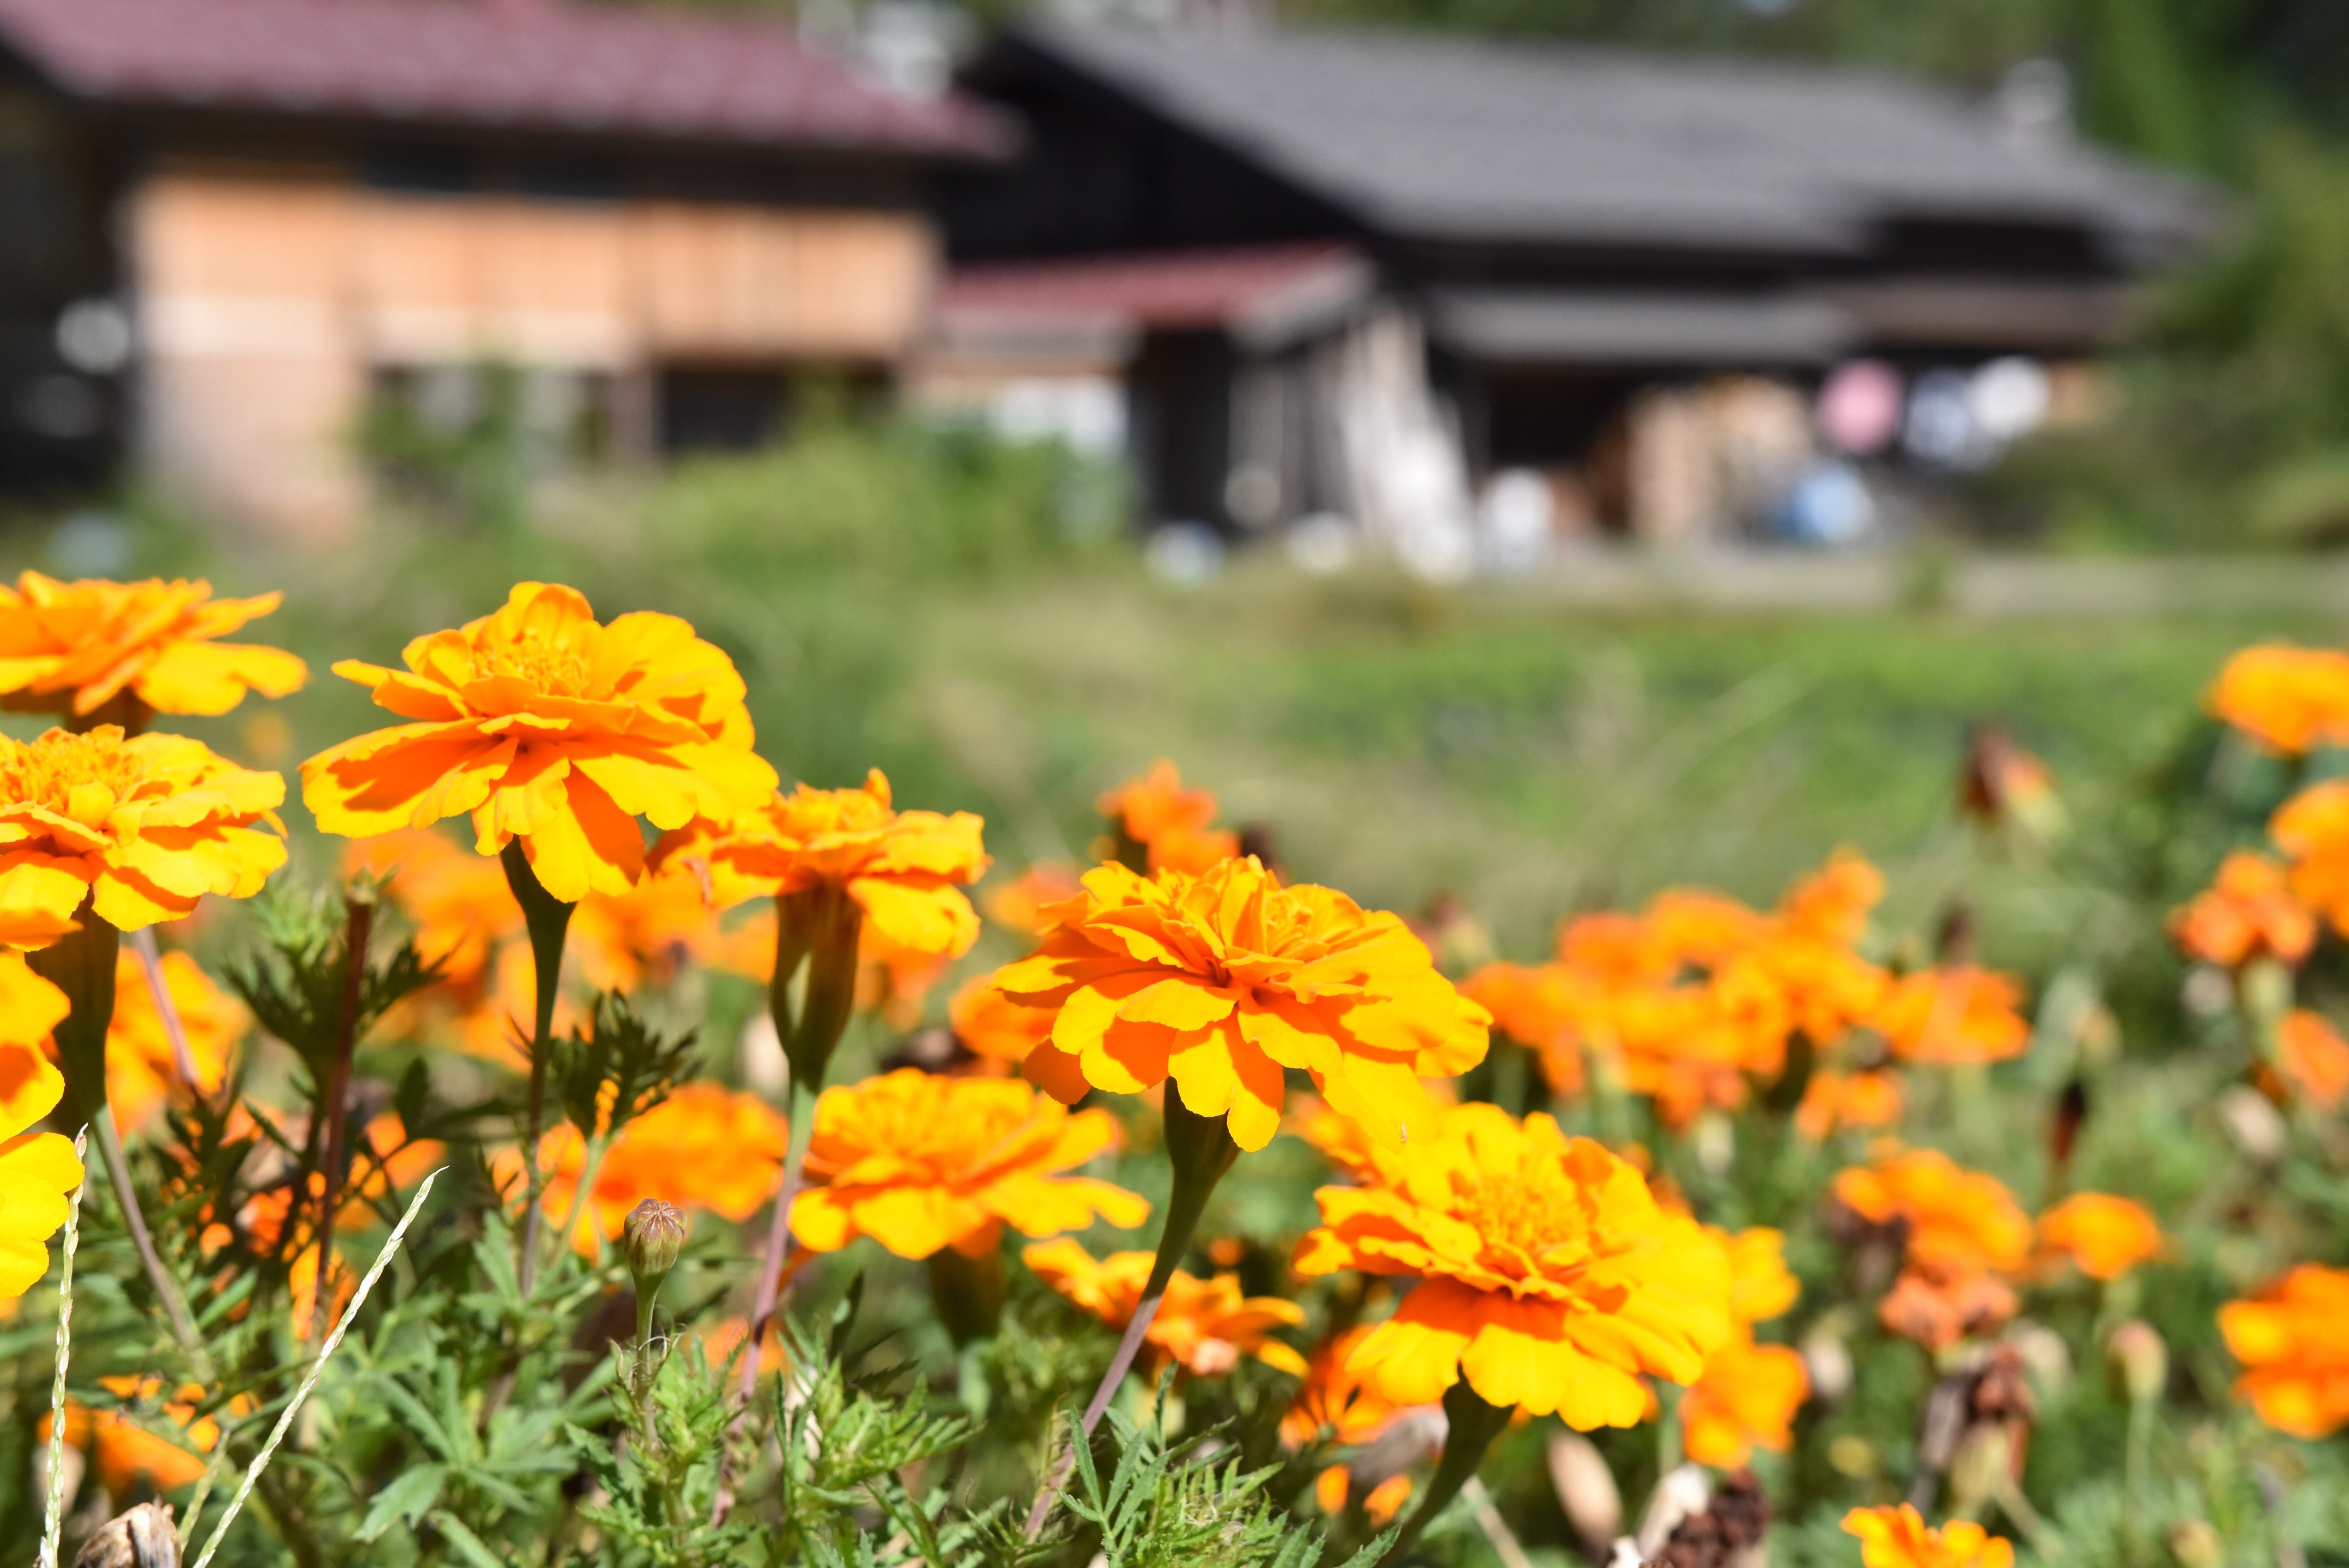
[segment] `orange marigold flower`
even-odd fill
[[[1197,875],[1239,853],[1238,835],[1210,827],[1218,810],[1216,795],[1204,789],[1184,789],[1174,763],[1160,758],[1146,774],[1097,797],[1097,810],[1113,823],[1125,838],[1144,847],[1150,872],[1164,868]]]
[[[1400,1406],[1433,1403],[1463,1376],[1488,1405],[1557,1414],[1578,1428],[1636,1424],[1649,1409],[1643,1373],[1687,1385],[1732,1333],[1728,1262],[1722,1242],[1687,1216],[1661,1209],[1637,1169],[1588,1138],[1568,1138],[1552,1117],[1537,1114],[1520,1124],[1495,1106],[1472,1103],[1450,1112],[1440,1137],[1417,1138],[1392,1156],[1393,1178],[1367,1188],[1324,1187],[1316,1193],[1323,1223],[1299,1243],[1296,1267],[1309,1276],[1346,1269],[1422,1277],[1395,1312],[1351,1353],[1348,1366],[1379,1396]]]
[[[2301,903],[2324,916],[2339,932],[2349,933],[2349,781],[2333,780],[2311,785],[2286,801],[2271,818],[2268,832],[2279,848],[2291,859],[2290,891]]]
[[[972,813],[895,812],[889,781],[875,768],[860,789],[818,790],[804,785],[726,820],[701,819],[664,837],[654,853],[662,869],[679,864],[707,871],[718,907],[730,908],[753,897],[786,895],[828,885],[841,887],[863,911],[864,926],[905,953],[957,957],[968,951],[978,935],[978,919],[959,885],[975,881],[990,864],[982,847],[982,820]]]
[[[1282,1445],[1293,1450],[1322,1439],[1344,1445],[1362,1445],[1375,1440],[1402,1412],[1403,1408],[1377,1395],[1348,1364],[1353,1353],[1373,1331],[1372,1325],[1357,1325],[1316,1348],[1304,1382],[1279,1424]],[[1342,1489],[1337,1506],[1343,1506]]]
[[[276,649],[215,640],[277,607],[283,596],[274,592],[243,599],[212,599],[209,582],[152,579],[128,584],[99,580],[63,582],[26,570],[13,589],[0,585],[0,707],[87,717],[127,692],[145,711],[129,716],[142,721],[149,712],[206,715],[226,714],[252,690],[271,697],[284,697],[304,685],[307,672],[302,659]]]
[[[1749,1330],[1741,1326],[1732,1339],[1714,1352],[1678,1407],[1685,1450],[1691,1460],[1718,1468],[1733,1468],[1746,1463],[1755,1447],[1784,1453],[1792,1444],[1791,1422],[1810,1391],[1807,1371],[1801,1354],[1783,1345],[1755,1344]]]
[[[221,1431],[214,1417],[196,1415],[205,1393],[201,1384],[181,1385],[174,1398],[161,1402],[155,1413],[173,1429],[177,1441],[139,1425],[125,1407],[95,1411],[75,1400],[65,1406],[65,1441],[89,1453],[103,1487],[117,1500],[125,1498],[142,1482],[160,1493],[194,1482],[207,1469],[203,1457],[216,1447]],[[160,1378],[118,1376],[98,1378],[98,1383],[129,1407],[155,1404],[162,1388]],[[251,1396],[239,1396],[231,1404],[240,1414],[255,1407]],[[36,1438],[46,1443],[52,1428],[47,1414],[37,1425]]]
[[[1071,900],[1037,955],[999,971],[995,983],[1014,1000],[1058,1010],[1051,1039],[1026,1058],[1025,1074],[1064,1102],[1074,1103],[1090,1087],[1135,1095],[1172,1078],[1186,1108],[1202,1117],[1228,1116],[1229,1136],[1241,1149],[1261,1149],[1279,1126],[1287,1068],[1304,1069],[1334,1108],[1362,1122],[1381,1141],[1399,1141],[1428,1127],[1433,1106],[1419,1079],[1454,1075],[1483,1058],[1489,1017],[1436,970],[1427,950],[1395,914],[1365,911],[1340,892],[1311,885],[1285,886],[1253,857],[1223,862],[1201,876],[1164,869],[1146,878],[1113,863],[1086,874],[1083,901]]]
[[[708,1209],[732,1221],[746,1220],[775,1193],[788,1141],[786,1118],[755,1096],[704,1082],[682,1085],[667,1099],[628,1124],[611,1140],[595,1181],[592,1203],[581,1210],[574,1202],[583,1173],[585,1147],[576,1127],[565,1122],[543,1136],[539,1163],[547,1175],[544,1204],[549,1214],[577,1214],[574,1242],[583,1251],[593,1251],[597,1226],[605,1239],[618,1236],[627,1211],[647,1199],[658,1199],[686,1209]],[[521,1175],[520,1156],[510,1149],[499,1165],[501,1174]]]
[[[719,915],[698,879],[679,870],[644,877],[635,887],[619,893],[592,893],[578,902],[568,930],[566,952],[576,956],[582,980],[595,991],[633,992],[645,984],[667,985],[686,962],[705,957],[719,940]]]
[[[1022,1005],[997,988],[990,976],[980,975],[965,983],[949,1002],[948,1017],[957,1041],[993,1071],[1015,1070],[1032,1050],[1050,1038],[1056,1014],[1050,1009]]]
[[[82,1182],[83,1169],[70,1141],[58,1134],[34,1130],[57,1106],[66,1089],[63,1075],[29,1044],[0,1044],[0,1301],[20,1297],[47,1272],[47,1241],[62,1227],[68,1214],[67,1195]],[[54,1016],[63,1018],[65,1009],[57,1007]]]
[[[1992,1176],[1962,1169],[1936,1149],[1897,1152],[1868,1168],[1846,1168],[1835,1178],[1832,1189],[1837,1199],[1865,1219],[1881,1225],[1899,1219],[1908,1225],[1907,1253],[1911,1261],[1926,1267],[1957,1272],[2014,1271],[2027,1262],[2033,1237],[2032,1224],[2003,1185]]]
[[[286,857],[276,811],[285,794],[280,775],[236,767],[194,740],[158,732],[128,738],[119,726],[101,725],[82,735],[54,729],[29,743],[0,737],[0,863],[15,868],[11,893],[56,920],[71,919],[86,893],[96,916],[126,931],[189,915],[205,893],[237,898],[253,896]]]
[[[1894,983],[1874,1012],[1871,1022],[1885,1037],[1894,1054],[1906,1061],[1939,1064],[1986,1063],[2021,1055],[2028,1043],[2032,1027],[2018,1010],[2023,997],[2020,984],[2006,975],[1961,963],[1916,971]]]
[[[2102,1282],[2116,1279],[2160,1254],[2166,1242],[2157,1221],[2144,1207],[2127,1199],[2096,1192],[2078,1192],[2060,1202],[2039,1218],[2039,1236],[2049,1249],[2070,1257],[2085,1275]]]
[[[2342,1329],[2349,1321],[2349,1271],[2302,1263],[2250,1299],[2229,1303],[2219,1311],[2218,1324],[2231,1354],[2246,1369],[2235,1390],[2269,1426],[2301,1438],[2321,1440],[2349,1424],[2349,1336]]]
[[[812,1251],[831,1252],[866,1234],[900,1257],[921,1260],[947,1247],[972,1258],[994,1251],[1007,1222],[1030,1238],[1046,1238],[1102,1220],[1123,1229],[1140,1225],[1151,1211],[1147,1200],[1104,1181],[1064,1174],[1117,1145],[1118,1125],[1107,1110],[1071,1111],[1017,1079],[936,1076],[908,1066],[855,1085],[826,1089],[818,1100],[806,1168],[816,1186],[802,1193],[792,1210],[792,1232]]]
[[[2291,893],[2283,868],[2261,855],[2239,850],[2225,857],[2211,886],[2170,916],[2170,929],[2180,948],[2190,957],[2232,969],[2265,954],[2294,965],[2306,957],[2315,940],[2315,916]]]
[[[1865,1568],[2012,1568],[2014,1554],[2011,1542],[1989,1535],[1980,1524],[1958,1519],[1938,1529],[1928,1526],[1913,1506],[1905,1502],[1895,1507],[1855,1508],[1843,1518],[1842,1528],[1863,1542],[1861,1556]]]
[[[1866,934],[1870,913],[1885,894],[1885,880],[1881,873],[1854,849],[1837,848],[1822,869],[1796,882],[1780,900],[1777,912],[1781,926],[1797,933],[1847,945],[1858,941]]]
[[[1040,937],[1054,922],[1044,911],[1082,892],[1076,868],[1060,861],[1030,865],[1010,883],[995,888],[985,898],[985,911],[988,918],[1030,940]]]
[[[1459,985],[1462,994],[1484,1007],[1493,1017],[1495,1029],[1535,1051],[1554,1095],[1571,1098],[1582,1093],[1585,1075],[1579,1045],[1579,1025],[1592,1004],[1588,988],[1561,964],[1528,966],[1496,961],[1478,969]]]
[[[1784,1262],[1782,1232],[1768,1227],[1753,1227],[1733,1234],[1707,1227],[1727,1250],[1730,1271],[1730,1312],[1737,1322],[1749,1325],[1777,1317],[1792,1308],[1800,1296],[1800,1282]]]
[[[2349,736],[2349,653],[2271,645],[2246,649],[2230,657],[2210,691],[2208,703],[2215,716],[2274,751],[2292,756]]]
[[[1308,1364],[1293,1347],[1272,1336],[1274,1329],[1301,1324],[1304,1314],[1295,1303],[1273,1297],[1244,1298],[1237,1274],[1220,1273],[1205,1282],[1178,1269],[1170,1278],[1158,1311],[1145,1334],[1151,1378],[1170,1360],[1196,1375],[1219,1376],[1231,1372],[1240,1355],[1248,1355],[1292,1376],[1305,1376]],[[1097,1261],[1074,1239],[1064,1237],[1024,1248],[1022,1261],[1049,1287],[1113,1329],[1123,1330],[1131,1322],[1152,1271],[1155,1254],[1143,1251],[1121,1251]]]
[[[854,1007],[876,1012],[892,1029],[910,1030],[921,1022],[926,995],[952,961],[950,954],[901,948],[871,926],[860,926]],[[771,971],[771,956],[767,967]]]
[[[192,1085],[181,1083],[175,1052],[140,959],[127,948],[118,955],[115,1009],[107,1037],[108,1098],[119,1123],[126,1131],[144,1126],[169,1096],[193,1089],[208,1095],[221,1087],[232,1050],[250,1027],[250,1015],[237,1000],[220,988],[191,955],[178,950],[162,954],[160,968],[183,1031],[199,1082]]]
[[[388,899],[413,921],[419,956],[440,963],[443,983],[464,988],[481,981],[496,943],[523,931],[523,914],[498,862],[468,851],[437,830],[419,828],[352,840],[342,857],[345,877],[365,874],[388,879]]]
[[[2349,1093],[2349,1042],[2344,1042],[2323,1015],[2307,1009],[2295,1009],[2287,1013],[2279,1025],[2277,1068],[2292,1089],[2323,1109],[2334,1109]]]
[[[518,837],[539,881],[554,899],[574,904],[590,891],[623,893],[639,878],[645,857],[638,815],[666,830],[755,807],[777,784],[773,769],[755,756],[742,680],[727,656],[676,617],[640,611],[599,625],[585,598],[570,587],[522,582],[501,608],[461,628],[414,639],[403,651],[406,672],[347,659],[335,671],[370,689],[377,704],[414,722],[345,741],[302,763],[305,799],[325,832],[363,837],[470,813],[480,854],[495,855]]]
[[[1995,1332],[2015,1315],[2020,1304],[2013,1289],[1995,1276],[1975,1270],[1941,1270],[1913,1266],[1903,1271],[1879,1305],[1879,1320],[1889,1332],[1912,1340],[1937,1354],[1967,1338],[1979,1338]]]
[[[1890,1073],[1877,1071],[1845,1073],[1828,1068],[1814,1072],[1794,1115],[1794,1126],[1800,1136],[1814,1142],[1823,1141],[1838,1128],[1885,1127],[1898,1121],[1902,1110],[1902,1094],[1899,1079]]]

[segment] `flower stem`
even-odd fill
[[[510,886],[523,913],[534,963],[534,1017],[523,1150],[527,1189],[519,1273],[521,1289],[527,1296],[534,1279],[544,1177],[537,1157],[543,1127],[547,1071],[552,1051],[553,1019],[562,969],[565,934],[574,905],[554,898],[541,884],[530,865],[521,838],[510,839],[500,856]]]
[[[347,898],[344,991],[332,1062],[317,1113],[324,1142],[319,1164],[322,1179],[321,1205],[316,1224],[319,1263],[309,1337],[314,1342],[323,1340],[334,1300],[329,1286],[334,1224],[341,1199],[347,1158],[346,1145],[349,1087],[365,988],[367,952],[374,911],[372,899]]]
[[[214,1382],[211,1361],[176,1282],[164,1268],[135,1195],[126,1158],[109,1106],[99,1104],[89,1127],[96,1137],[103,1163],[121,1206],[126,1225],[143,1268],[160,1302],[175,1339],[198,1372],[198,1379],[208,1386]]]
[[[1116,1351],[1059,1461],[1033,1505],[1025,1530],[1030,1541],[1041,1531],[1074,1463],[1074,1445],[1089,1439],[1139,1354],[1168,1283],[1187,1251],[1209,1198],[1239,1153],[1224,1116],[1200,1116],[1183,1103],[1179,1085],[1168,1082],[1164,1097],[1164,1137],[1174,1179],[1152,1272]]]
[[[1397,1560],[1475,1476],[1493,1441],[1506,1427],[1513,1412],[1510,1407],[1492,1405],[1476,1393],[1464,1374],[1444,1394],[1442,1404],[1447,1419],[1447,1432],[1440,1463],[1417,1507],[1381,1561],[1381,1568]]]
[[[88,1186],[87,1173],[71,1193],[61,1246],[58,1321],[55,1344],[55,1364],[50,1412],[50,1432],[47,1449],[44,1522],[36,1568],[57,1568],[66,1497],[63,1477],[67,1372],[71,1345],[70,1324],[75,1257],[78,1250],[81,1200]],[[86,1126],[74,1140],[77,1160],[86,1157],[88,1130]]]
[[[140,929],[131,934],[132,945],[139,958],[149,990],[172,1050],[175,1068],[191,1094],[202,1099],[205,1092],[196,1066],[183,1021],[162,972],[159,948],[152,927]]]

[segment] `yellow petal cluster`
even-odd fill
[[[1558,1416],[1578,1428],[1636,1424],[1649,1409],[1642,1375],[1688,1385],[1733,1334],[1729,1255],[1721,1240],[1687,1216],[1661,1208],[1638,1170],[1591,1139],[1568,1137],[1546,1114],[1518,1121],[1495,1106],[1471,1103],[1450,1112],[1441,1138],[1412,1141],[1367,1187],[1324,1187],[1317,1194],[1323,1223],[1301,1241],[1295,1265],[1308,1276],[1348,1269],[1420,1277],[1396,1312],[1355,1350],[1349,1364],[1381,1397],[1405,1406],[1434,1402],[1463,1376],[1487,1404]]]
[[[32,1044],[0,1044],[0,1300],[18,1298],[45,1274],[47,1265],[47,1241],[63,1226],[68,1213],[68,1194],[82,1181],[83,1168],[67,1139],[55,1133],[30,1131],[58,1105],[65,1089],[64,1076]]]
[[[209,582],[150,580],[127,584],[98,580],[63,582],[26,570],[14,588],[0,585],[0,706],[87,717],[127,692],[151,712],[212,715],[229,712],[251,690],[276,698],[300,689],[308,674],[302,659],[276,649],[220,642],[217,639],[276,608],[283,596],[274,592],[244,599],[213,599]]]
[[[370,689],[376,703],[412,722],[342,742],[302,764],[305,800],[326,832],[361,837],[470,813],[479,852],[494,855],[518,838],[540,883],[555,899],[574,904],[591,891],[623,893],[637,881],[646,857],[638,816],[663,829],[680,828],[698,815],[722,817],[753,807],[776,786],[774,771],[754,754],[743,682],[728,657],[677,617],[641,611],[599,624],[584,597],[567,587],[518,583],[501,609],[461,627],[413,639],[403,651],[404,672],[347,659],[334,670]]]
[[[1117,864],[1087,873],[1081,897],[1052,909],[1059,921],[1035,956],[1000,971],[995,983],[1015,1002],[1056,1010],[1050,1039],[1025,1058],[1027,1076],[1069,1104],[1092,1088],[1135,1095],[1172,1078],[1186,1108],[1200,1116],[1227,1116],[1230,1137],[1241,1149],[1260,1149],[1279,1127],[1287,1069],[1304,1070],[1328,1102],[1388,1144],[1417,1137],[1433,1127],[1434,1106],[1419,1080],[1459,1074],[1483,1059],[1490,1017],[1437,971],[1426,948],[1395,914],[1366,911],[1343,894],[1310,884],[1288,887],[1252,857],[1221,862],[1198,876],[1164,868],[1146,878]]]

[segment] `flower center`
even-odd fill
[[[579,650],[570,646],[533,639],[488,647],[476,651],[477,666],[484,676],[515,678],[543,693],[579,695],[587,684],[589,663]]]
[[[1581,1240],[1588,1231],[1575,1189],[1563,1173],[1544,1164],[1529,1162],[1515,1170],[1487,1170],[1465,1182],[1455,1177],[1455,1214],[1476,1228],[1489,1250],[1510,1249],[1535,1259],[1559,1244]]]
[[[115,726],[102,726],[84,735],[53,729],[30,743],[9,744],[0,754],[0,801],[39,807],[78,819],[95,807],[100,819],[120,798],[130,794],[141,778],[138,759],[124,748],[122,732]]]

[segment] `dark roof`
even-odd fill
[[[1881,223],[1899,220],[2086,223],[2124,260],[2157,259],[2189,242],[2205,221],[2199,196],[2186,184],[2062,140],[2025,143],[1965,100],[1916,81],[1842,67],[1349,31],[1160,29],[1037,22],[1010,36],[1005,58],[1028,49],[1345,209],[1371,230],[1422,239],[1645,245],[1835,254],[1865,251]]]
[[[0,0],[0,42],[61,91],[86,99],[121,104],[401,121],[465,128],[962,156],[1001,151],[1011,134],[1000,118],[964,99],[908,99],[864,83],[841,65],[802,47],[788,25],[773,18],[568,5],[546,0]]]

